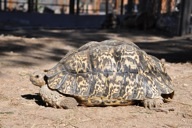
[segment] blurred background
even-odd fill
[[[180,36],[192,33],[192,0],[0,0],[0,30],[14,30],[19,28],[26,29],[42,28],[71,29],[128,29],[132,28],[142,30],[156,29],[159,31],[168,35],[178,35]]]

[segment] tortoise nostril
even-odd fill
[[[36,75],[35,78],[39,78],[39,75]]]

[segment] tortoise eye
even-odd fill
[[[36,75],[35,78],[39,78],[39,75]]]

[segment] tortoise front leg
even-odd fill
[[[41,96],[43,101],[47,104],[45,105],[51,106],[55,108],[62,108],[66,109],[73,108],[77,107],[78,103],[75,98],[71,97],[67,97],[63,95],[56,91],[52,90],[47,87],[47,85],[45,85],[41,87],[40,90],[40,96]]]

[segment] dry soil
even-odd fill
[[[128,31],[130,32],[118,31],[112,32],[106,31],[72,30],[17,30],[19,31],[1,32],[0,39],[0,128],[64,128],[121,128],[170,128],[192,128],[192,46],[192,36],[182,37],[168,37],[158,36],[151,33]],[[45,106],[38,94],[39,88],[32,85],[29,80],[29,74],[36,70],[41,70],[48,69],[55,65],[68,51],[75,49],[91,40],[101,41],[107,39],[111,39],[132,40],[140,47],[150,54],[165,60],[165,65],[168,73],[171,77],[173,81],[175,90],[175,95],[173,101],[164,104],[164,108],[173,108],[173,111],[165,112],[159,112],[147,109],[141,106],[102,107],[86,107],[80,106],[75,109],[70,109],[66,110],[62,109],[57,109]]]

